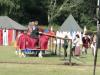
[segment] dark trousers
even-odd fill
[[[73,46],[71,50],[71,56],[74,56],[75,50],[75,46]]]
[[[64,49],[64,60],[65,58],[66,56],[67,58],[67,50],[68,46],[65,46]]]

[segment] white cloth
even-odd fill
[[[37,28],[34,26],[33,25],[32,30],[35,30]]]
[[[72,43],[75,43],[75,46],[80,46],[80,38],[76,38],[74,42]]]
[[[13,37],[12,41],[15,41],[16,39],[16,30],[13,30],[12,39]]]

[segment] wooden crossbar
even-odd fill
[[[53,35],[47,34],[48,33],[39,32],[39,34],[42,34],[48,36],[55,38],[61,39],[65,40],[64,39],[68,40],[72,40],[70,39],[64,38]]]

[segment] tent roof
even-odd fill
[[[64,22],[60,28],[59,31],[69,32],[78,31],[82,31],[82,30],[77,23],[72,15],[69,15],[69,16]]]
[[[27,30],[27,28],[21,25],[13,20],[7,16],[0,16],[0,28],[12,29],[21,30]]]

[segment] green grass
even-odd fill
[[[75,67],[77,66],[72,67],[59,65],[42,65],[38,64],[34,65],[33,63],[33,65],[27,64],[0,64],[0,75],[92,75],[92,67],[83,67],[85,66],[81,67]],[[96,72],[97,72],[97,75],[100,75],[100,68],[98,68]]]
[[[7,46],[3,46],[3,48],[1,45],[0,50],[0,62],[10,62],[8,63],[0,63],[0,75],[93,75],[92,72],[93,74],[92,70],[93,72],[93,55],[92,57],[91,52],[89,49],[88,54],[89,55],[83,56],[82,56],[78,59],[75,57],[72,58],[72,62],[74,62],[81,65],[92,65],[90,66],[72,66],[64,65],[65,62],[68,61],[68,58],[66,58],[66,61],[62,60],[63,58],[64,57],[53,56],[49,56],[41,58],[35,57],[30,57],[22,58],[15,55],[15,49],[12,47]],[[100,66],[97,66],[96,75],[100,75]],[[100,65],[100,50],[98,53],[98,58],[97,65]],[[18,63],[15,63],[16,62]]]

